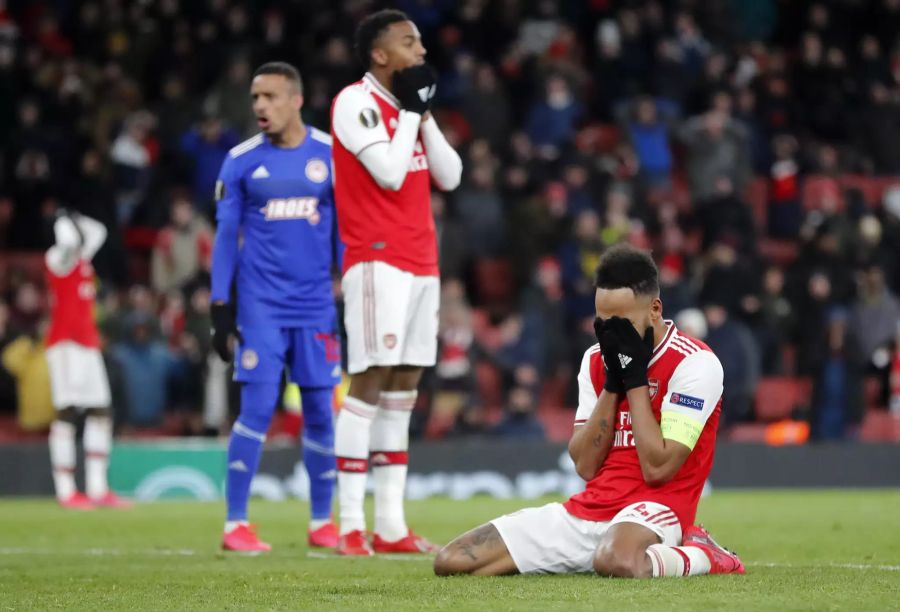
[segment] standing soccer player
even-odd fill
[[[54,483],[58,500],[63,507],[79,510],[88,510],[97,506],[120,508],[130,507],[131,503],[120,498],[108,489],[107,472],[112,440],[112,424],[109,411],[111,400],[108,378],[100,349],[100,339],[93,315],[96,279],[91,261],[104,242],[107,234],[105,227],[94,219],[75,213],[62,213],[54,223],[55,244],[47,251],[45,258],[51,302],[50,325],[46,339],[52,401],[57,410],[57,419],[50,425],[49,444]],[[86,495],[77,490],[74,475],[76,463],[76,423],[82,412],[85,416],[83,435]]]
[[[281,61],[263,64],[255,73],[251,86],[252,107],[262,132],[233,148],[224,161],[216,187],[217,225],[212,264],[211,313],[214,328],[213,347],[226,362],[233,358],[229,340],[236,337],[235,378],[240,384],[241,409],[229,442],[226,489],[227,509],[223,549],[256,552],[271,550],[270,544],[260,541],[247,519],[248,496],[279,393],[285,365],[301,390],[304,417],[303,458],[310,480],[311,516],[308,534],[310,546],[335,547],[338,535],[330,516],[335,472],[332,394],[341,374],[337,319],[331,280],[332,265],[341,255],[337,237],[330,166],[331,136],[303,124],[299,113],[303,103],[301,77],[294,67]],[[231,299],[235,284],[236,308]]]
[[[700,495],[712,467],[723,386],[723,367],[707,345],[678,331],[672,321],[663,320],[657,269],[649,254],[625,245],[612,248],[602,256],[596,278],[597,343],[586,351],[578,377],[579,403],[569,450],[579,475],[587,481],[586,489],[563,504],[553,503],[500,517],[457,538],[438,553],[434,567],[436,574],[576,573],[594,571],[603,576],[632,577],[660,577],[745,572],[739,557],[719,546],[702,527],[693,526]]]
[[[332,104],[332,121],[335,191],[341,236],[346,246],[342,278],[351,380],[348,395],[337,418],[335,449],[337,457],[341,526],[338,553],[348,555],[370,555],[374,552],[427,552],[435,547],[407,528],[403,505],[407,466],[409,421],[423,367],[435,364],[439,300],[439,281],[435,227],[430,208],[431,183],[443,190],[452,190],[459,184],[462,168],[460,157],[447,142],[428,109],[435,92],[434,72],[424,63],[425,51],[417,28],[402,11],[385,10],[370,15],[358,25],[355,43],[359,61],[369,70],[362,79],[341,91]],[[370,457],[375,480],[375,527],[372,544],[367,540],[363,503]]]

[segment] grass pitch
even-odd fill
[[[717,492],[701,502],[699,518],[720,542],[739,551],[748,568],[748,575],[636,581],[605,579],[588,575],[442,579],[432,576],[430,558],[393,556],[368,559],[346,559],[307,549],[305,542],[306,505],[296,502],[251,502],[251,518],[259,524],[259,534],[275,546],[273,553],[259,557],[231,556],[218,551],[223,510],[221,503],[159,503],[140,506],[130,512],[100,511],[79,514],[64,511],[48,500],[0,501],[0,610],[37,609],[151,609],[484,610],[688,610],[711,609],[760,610],[900,610],[900,491],[895,491]],[[446,542],[459,533],[500,514],[540,501],[478,499],[468,501],[432,500],[408,503],[409,522],[420,532],[438,542]]]

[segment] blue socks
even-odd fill
[[[262,448],[278,398],[279,385],[271,383],[243,383],[241,387],[241,413],[233,427],[228,448],[226,487],[227,521],[246,521],[251,483],[259,464]],[[303,461],[309,477],[312,520],[330,520],[336,475],[334,448],[334,428],[332,408],[332,388],[302,388],[304,427],[302,444],[303,450]]]
[[[305,388],[301,389],[304,420],[304,426],[302,444],[303,461],[309,477],[310,489],[311,516],[312,520],[328,520],[331,515],[333,495],[336,478],[336,462],[334,452],[334,426],[332,406],[333,388]]]
[[[240,415],[233,427],[228,449],[226,487],[227,521],[246,521],[251,482],[258,468],[262,447],[278,397],[279,385],[270,383],[243,383],[241,387],[241,408]]]

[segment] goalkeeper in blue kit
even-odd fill
[[[301,122],[302,84],[298,71],[287,63],[271,61],[255,72],[250,91],[254,110],[261,133],[232,148],[223,163],[215,190],[217,229],[213,252],[211,300],[214,348],[225,361],[235,360],[235,380],[240,383],[240,411],[229,440],[226,488],[227,512],[222,548],[230,551],[263,552],[272,549],[246,520],[251,481],[258,468],[262,447],[277,403],[284,368],[301,390],[304,417],[303,458],[310,480],[311,520],[308,532],[311,546],[334,547],[338,537],[331,515],[335,470],[332,394],[341,374],[341,356],[331,272],[342,255],[336,228],[331,170],[331,136]]]

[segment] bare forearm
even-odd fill
[[[684,460],[680,456],[680,449],[676,448],[676,444],[663,438],[661,428],[654,415],[651,404],[647,387],[638,387],[628,391],[627,395],[631,416],[632,428],[636,449],[645,479],[650,484],[661,484],[668,481]]]
[[[569,452],[578,473],[584,480],[589,480],[594,477],[608,454],[614,437],[614,421],[618,398],[614,395],[603,389],[591,416],[585,424],[577,428],[569,443]]]

